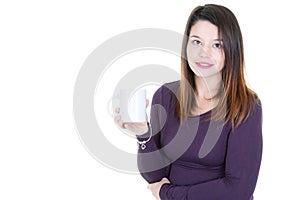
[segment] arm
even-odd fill
[[[225,177],[216,180],[189,186],[178,186],[170,184],[165,184],[161,186],[160,195],[161,199],[167,199],[212,200],[248,200],[251,198],[255,188],[258,176],[261,161],[262,151],[262,111],[260,105],[256,105],[252,113],[246,121],[238,126],[234,131],[230,133],[228,140],[228,144],[225,165]]]
[[[151,135],[150,131],[152,131],[152,138],[145,144],[147,148],[143,149],[139,147],[137,160],[138,162],[138,167],[140,172],[143,177],[148,183],[152,183],[160,181],[163,177],[168,177],[168,161],[164,155],[164,153],[160,151],[161,147],[160,138],[162,128],[164,124],[164,119],[162,119],[165,115],[162,109],[162,87],[154,94],[152,101],[151,111],[150,115],[151,115],[150,119],[151,129],[149,128],[147,133],[136,138],[140,141],[144,141],[148,139]]]

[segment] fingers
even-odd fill
[[[163,177],[165,178],[162,178],[161,182],[168,183],[169,183],[171,182],[167,179],[169,178]]]
[[[149,189],[152,193],[152,194],[155,198],[156,200],[160,200],[159,195],[159,190],[157,189],[158,183],[151,183],[153,184],[149,184],[147,187],[147,189]]]
[[[151,190],[152,194],[154,194],[153,188],[154,190],[154,184],[149,184],[147,187],[147,189]]]
[[[148,130],[148,128],[147,123],[123,123],[123,127],[130,131],[136,135],[140,135],[145,134]]]
[[[148,129],[147,123],[142,122],[142,123],[126,123],[122,121],[120,113],[120,109],[118,106],[116,109],[115,107],[114,117],[114,121],[119,127],[123,129],[127,129],[132,132],[138,135],[140,135],[145,133],[149,130]]]
[[[119,115],[120,111],[120,109],[118,106],[115,110],[115,113],[114,122],[120,126],[118,127],[124,128],[122,129],[126,128],[124,125],[123,121],[121,120],[121,116]]]
[[[146,99],[146,107],[150,106],[149,105],[149,99]]]
[[[118,114],[116,117],[115,115],[114,121],[119,127],[124,128],[125,128],[124,125],[123,121],[122,121],[120,116]]]

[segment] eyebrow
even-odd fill
[[[189,37],[195,37],[200,39],[204,39],[202,38],[201,37],[196,35],[193,35]],[[212,41],[223,41],[223,39],[217,38],[219,39],[215,39]]]

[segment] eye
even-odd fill
[[[213,44],[213,47],[220,49],[224,48],[222,47],[224,46],[220,43],[217,43]]]
[[[201,41],[197,40],[192,40],[192,43],[195,45],[201,45],[202,44]]]

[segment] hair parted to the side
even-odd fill
[[[237,20],[234,14],[227,8],[223,6],[211,4],[196,7],[191,13],[187,22],[182,46],[181,57],[181,77],[179,91],[179,98],[176,107],[177,113],[180,118],[181,122],[186,121],[192,109],[196,102],[195,91],[195,76],[188,63],[186,50],[191,28],[198,20],[206,20],[218,27],[219,35],[222,38],[225,57],[224,67],[221,72],[222,82],[218,94],[213,98],[218,98],[219,102],[216,108],[217,112],[212,113],[211,120],[218,120],[225,119],[225,122],[231,122],[233,128],[237,126],[245,120],[249,115],[253,107],[258,101],[257,95],[249,88],[247,86],[244,75],[244,54],[242,34]]]

